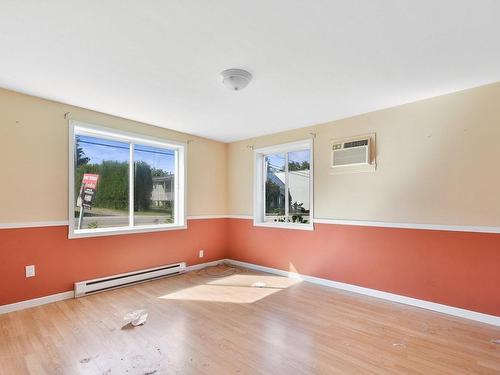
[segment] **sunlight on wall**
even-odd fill
[[[298,273],[299,273],[292,262],[289,262],[289,272]]]
[[[210,281],[203,285],[199,285],[164,295],[157,298],[169,300],[184,300],[216,302],[235,303],[252,303],[289,287],[301,281],[278,276],[254,275],[234,275],[226,277]]]

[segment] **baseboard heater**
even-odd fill
[[[74,293],[75,291],[75,298],[109,290],[127,286],[156,279],[177,275],[186,271],[186,262],[181,262],[179,263],[173,264],[121,274],[90,280],[78,282],[75,282]]]

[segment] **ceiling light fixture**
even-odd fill
[[[252,79],[252,74],[245,70],[239,69],[228,69],[221,72],[222,81],[225,86],[231,90],[238,91],[244,89]]]

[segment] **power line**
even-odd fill
[[[115,145],[111,145],[102,143],[87,141],[78,140],[77,143],[81,143],[95,145],[108,147],[122,149],[129,150],[129,147],[119,146]]]
[[[129,147],[122,146],[118,145],[112,145],[103,143],[88,141],[82,140],[78,140],[77,143],[81,143],[100,146],[111,147],[109,148],[120,149],[129,150]],[[134,146],[134,151],[138,151],[143,152],[155,154],[166,155],[171,156],[175,155],[173,151],[169,152],[157,151],[141,149],[136,146],[135,148]]]

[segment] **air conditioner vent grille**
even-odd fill
[[[360,140],[348,142],[344,143],[344,149],[349,148],[364,146],[367,146],[369,141],[368,139],[363,139],[365,140]]]
[[[334,158],[334,166],[342,166],[356,164],[360,164],[367,163],[367,153],[366,149],[362,148],[353,148],[349,149],[345,149],[340,152],[336,152]]]

